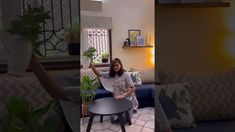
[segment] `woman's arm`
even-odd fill
[[[56,99],[68,100],[64,94],[62,89],[56,81],[52,78],[51,77],[44,68],[38,60],[36,56],[32,55],[32,56],[29,66],[32,70],[40,82],[44,89],[48,92],[50,96]]]
[[[130,95],[134,93],[136,89],[134,86],[130,86],[127,92],[123,94],[125,95],[123,96],[127,96]]]
[[[101,73],[100,75],[99,71],[97,71],[97,70],[93,64],[91,63],[90,62],[90,67],[95,74],[99,77],[101,77]]]

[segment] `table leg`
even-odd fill
[[[131,119],[128,111],[126,111],[125,114],[127,119],[128,125],[132,125]]]
[[[101,115],[100,117],[100,121],[102,124],[103,120],[103,115]]]
[[[90,132],[92,124],[94,118],[94,114],[90,114],[90,116],[87,128],[86,132]]]
[[[118,116],[121,127],[122,132],[126,132],[125,128],[124,123],[123,115],[121,114],[118,115]]]

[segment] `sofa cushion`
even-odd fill
[[[172,127],[176,128],[187,127],[195,127],[195,123],[194,118],[192,114],[190,102],[190,95],[188,90],[187,89],[188,84],[168,84],[166,85],[160,85],[158,86],[156,91],[157,91],[159,99],[167,117]]]
[[[175,129],[172,131],[177,132],[234,132],[235,130],[235,120],[229,120],[225,121],[218,121],[202,122],[197,122],[197,127],[195,128],[189,128],[179,129]]]
[[[131,71],[139,71],[141,76],[141,79],[142,83],[154,83],[155,81],[155,69],[154,68],[146,69],[141,69],[131,68]]]
[[[80,79],[84,78],[82,77],[86,75],[93,79],[97,78],[96,74],[89,68],[90,69],[81,69],[80,72]]]
[[[208,120],[231,119],[235,119],[235,84],[235,70],[233,69],[227,71],[207,74],[201,75],[203,74],[191,74],[179,73],[160,71],[159,74],[161,82],[161,83],[165,84],[174,83],[189,82],[190,84],[189,89],[191,96],[191,105],[193,113],[194,116],[196,120]]]

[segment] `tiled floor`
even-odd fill
[[[132,125],[129,126],[125,124],[126,132],[154,132],[154,108],[148,107],[146,108],[138,109],[138,112],[132,116],[131,121],[132,119]],[[118,124],[111,124],[108,116],[104,117],[103,122],[104,123],[100,123],[99,120],[99,116],[95,116],[93,123],[91,132],[121,132],[120,125]],[[81,120],[81,132],[85,132],[87,127],[88,121],[89,118],[85,118],[83,124]]]

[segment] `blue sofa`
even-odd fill
[[[138,85],[134,86],[136,87],[136,96],[139,103],[139,108],[150,107],[154,107],[154,94],[155,84],[148,83],[144,83],[146,84]],[[111,97],[113,96],[111,92],[106,90],[102,87],[101,87],[97,89],[96,90],[96,94],[95,99],[97,99],[107,97]]]

